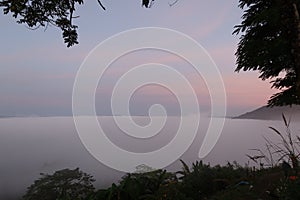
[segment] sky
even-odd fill
[[[18,25],[10,15],[0,15],[0,47],[0,116],[47,116],[72,115],[72,92],[76,74],[85,58],[93,48],[106,39],[123,31],[135,28],[150,27],[159,27],[171,29],[181,32],[191,37],[206,49],[218,67],[224,80],[227,97],[227,116],[238,115],[257,108],[266,104],[269,97],[277,91],[270,89],[269,82],[258,79],[258,72],[234,72],[236,59],[234,55],[240,37],[232,34],[234,26],[240,23],[242,12],[238,7],[238,0],[212,0],[208,1],[200,0],[179,1],[171,7],[172,0],[156,1],[151,9],[141,8],[141,1],[102,0],[107,10],[103,11],[98,5],[96,0],[86,0],[85,4],[77,8],[76,15],[80,16],[73,21],[79,26],[79,45],[69,48],[65,46],[59,29],[50,25],[47,29],[30,30],[24,25]],[[112,88],[123,73],[137,65],[152,62],[167,64],[175,68],[187,77],[196,91],[200,107],[205,111],[209,111],[210,105],[210,97],[206,86],[202,78],[195,75],[189,64],[175,56],[168,53],[151,50],[145,50],[131,53],[115,61],[105,75],[102,85],[100,82],[96,92],[96,109],[98,115],[111,115],[110,102]],[[147,114],[149,107],[154,104],[162,104],[170,114],[179,114],[178,102],[170,91],[156,85],[148,85],[137,90],[130,101],[130,110],[133,115],[143,115]]]

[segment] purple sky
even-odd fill
[[[0,68],[0,116],[11,115],[71,115],[72,89],[76,73],[87,54],[98,44],[109,37],[122,31],[134,28],[153,26],[173,29],[189,35],[207,50],[219,68],[224,79],[228,101],[228,115],[240,114],[266,104],[267,100],[275,91],[270,89],[270,83],[259,80],[257,72],[234,73],[235,65],[235,52],[239,37],[231,35],[234,25],[238,24],[242,13],[238,6],[237,0],[214,0],[208,1],[200,0],[180,1],[172,7],[167,4],[173,1],[156,1],[151,9],[145,9],[141,7],[140,1],[102,1],[108,9],[104,12],[97,4],[97,0],[88,0],[84,5],[77,9],[77,14],[81,17],[74,21],[79,27],[79,40],[80,44],[71,48],[66,48],[61,37],[61,31],[54,27],[50,27],[46,30],[42,29],[31,31],[23,25],[18,25],[12,17],[1,15],[0,20],[0,41],[1,45],[0,52],[1,63]],[[106,115],[110,113],[108,108],[111,90],[115,82],[121,74],[135,65],[154,61],[172,66],[181,71],[189,79],[198,95],[200,106],[204,111],[209,110],[210,103],[208,91],[201,78],[194,75],[185,62],[171,55],[160,52],[144,51],[117,61],[107,73],[105,80],[105,85],[100,85],[96,93],[97,113]],[[133,96],[131,108],[132,113],[138,115],[147,113],[147,109],[151,104],[162,103],[172,115],[178,112],[176,100],[168,91],[156,86],[147,86],[142,88]]]

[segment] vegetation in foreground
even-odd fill
[[[290,174],[286,175],[283,167],[279,166],[268,168],[257,169],[253,167],[246,166],[242,167],[236,163],[229,163],[224,166],[211,166],[200,161],[195,162],[190,169],[182,160],[183,167],[181,171],[174,173],[163,170],[158,170],[142,173],[132,173],[125,176],[117,183],[113,183],[110,187],[105,189],[95,190],[92,184],[94,180],[91,176],[77,169],[72,170],[68,169],[61,170],[56,172],[52,175],[43,174],[41,178],[37,180],[28,188],[27,192],[23,197],[24,200],[38,200],[42,199],[55,200],[55,199],[62,200],[170,200],[174,199],[179,200],[209,199],[213,200],[224,199],[284,199],[300,199],[300,180],[294,175],[291,167]]]
[[[23,197],[23,200],[123,200],[198,200],[206,199],[211,200],[227,200],[273,199],[292,200],[300,199],[299,158],[300,137],[293,135],[290,129],[290,122],[283,116],[285,128],[284,134],[273,127],[269,127],[280,139],[281,143],[274,143],[266,138],[266,150],[254,149],[257,155],[246,155],[257,165],[251,167],[248,165],[242,166],[237,163],[228,163],[224,166],[211,166],[200,161],[194,162],[190,168],[182,159],[182,171],[174,172],[168,172],[165,170],[156,170],[143,166],[135,173],[130,173],[125,176],[117,183],[113,183],[109,188],[96,190],[93,185],[94,180],[91,175],[85,173],[78,169],[65,169],[58,171],[51,175],[45,173],[29,187],[26,193]]]

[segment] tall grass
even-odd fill
[[[300,137],[294,133],[292,131],[290,127],[291,122],[291,118],[287,119],[283,113],[282,115],[284,126],[285,131],[281,131],[273,127],[269,127],[270,130],[279,137],[279,142],[275,142],[265,137],[264,136],[264,140],[266,141],[264,150],[258,149],[249,149],[255,152],[255,155],[246,154],[247,157],[256,163],[260,165],[261,168],[265,167],[274,167],[282,163],[288,164],[293,170],[296,175],[299,167],[300,145]]]

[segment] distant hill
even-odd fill
[[[12,118],[14,116],[10,116],[0,115],[0,118]]]
[[[292,107],[288,106],[276,107],[268,107],[264,106],[257,109],[253,111],[249,112],[246,113],[236,117],[233,118],[237,119],[250,119],[269,120],[282,120],[282,112],[287,118],[291,117],[291,120],[294,121],[300,121],[300,106],[298,105],[293,105]]]

